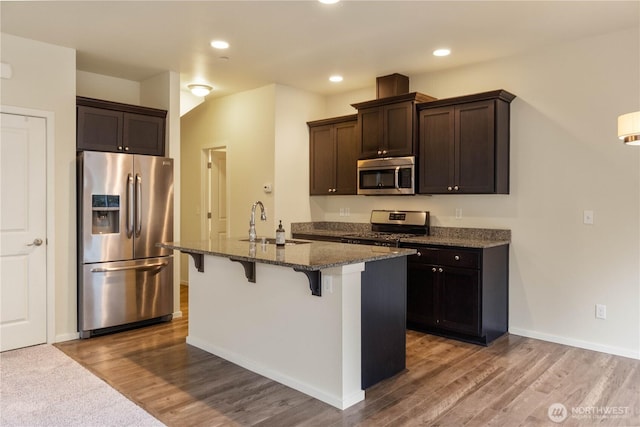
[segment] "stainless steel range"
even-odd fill
[[[371,231],[346,235],[340,241],[344,243],[359,244],[365,244],[390,247],[395,247],[399,246],[400,239],[424,235],[429,235],[429,211],[373,210],[371,214]]]

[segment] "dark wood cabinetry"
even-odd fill
[[[81,97],[77,97],[77,151],[91,150],[96,151],[119,152],[163,156],[165,152],[165,133],[166,111],[162,110]]]
[[[357,115],[349,115],[330,119],[320,120],[307,123],[309,127],[310,145],[310,195],[357,195],[357,165],[358,151],[356,135]]]
[[[418,253],[408,257],[407,284],[407,328],[418,330],[485,345],[505,333],[508,328],[508,245],[504,245],[481,249],[442,247],[407,244],[402,246],[418,249]]]
[[[361,274],[361,347],[362,369],[362,388],[365,389],[404,370],[406,365],[406,267],[407,261],[405,256],[391,259],[365,263],[365,270]]]
[[[510,103],[516,96],[502,90],[417,104],[419,128],[419,166],[418,192],[425,194],[509,194],[509,137]]]
[[[407,94],[373,100],[351,105],[357,109],[359,144],[358,143],[359,159],[368,158],[416,155],[417,124],[416,103],[435,100],[435,98],[415,92]]]

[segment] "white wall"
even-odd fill
[[[140,82],[83,71],[77,69],[76,76],[76,91],[78,96],[93,98],[135,105],[140,105],[140,98],[141,86]]]
[[[325,106],[325,101],[324,97],[278,84],[276,88],[275,111],[275,134],[274,195],[275,201],[274,220],[281,220],[288,236],[290,236],[290,222],[308,221],[311,215],[309,193],[309,136],[307,122],[324,114]],[[269,230],[268,236],[275,237],[275,230]]]
[[[48,253],[53,262],[49,267],[54,270],[53,278],[55,289],[55,317],[54,336],[47,339],[58,341],[72,338],[77,332],[76,295],[76,264],[75,175],[76,114],[75,101],[76,73],[75,50],[26,39],[2,33],[1,38],[1,61],[12,65],[13,75],[11,79],[1,81],[0,105],[11,106],[54,112],[55,116],[54,153],[47,153],[54,160],[48,164],[53,167],[53,211],[48,214],[53,216],[54,229],[47,230],[49,241]]]
[[[226,147],[227,155],[227,168],[229,236],[248,236],[250,210],[253,203],[258,200],[262,201],[267,210],[268,218],[266,223],[258,219],[256,225],[257,235],[272,235],[275,231],[274,210],[274,193],[264,194],[263,183],[275,183],[274,164],[275,116],[275,84],[221,98],[208,100],[181,117],[182,219],[181,223],[182,241],[200,240],[203,217],[207,212],[201,208],[201,201],[205,198],[203,182],[204,149]],[[186,255],[182,255],[182,280],[186,282],[187,260]]]
[[[617,116],[623,113],[640,110],[640,35],[637,28],[573,42],[538,51],[468,67],[411,77],[411,90],[442,98],[502,88],[518,95],[511,105],[511,191],[509,195],[382,197],[312,197],[312,219],[317,220],[342,220],[366,222],[372,208],[425,209],[432,213],[432,224],[445,226],[508,228],[512,230],[510,261],[510,331],[514,333],[639,358],[640,352],[640,148],[622,145],[616,137]],[[596,320],[595,303],[607,304],[607,320]],[[590,226],[582,224],[583,210],[594,210],[595,224]],[[339,208],[350,207],[351,217],[338,217]],[[329,110],[327,117],[344,114],[343,107]],[[463,219],[455,219],[455,208],[462,208]]]

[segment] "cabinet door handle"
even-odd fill
[[[378,155],[381,155],[382,153],[381,149],[380,151],[379,149],[377,152]]]
[[[448,186],[447,189],[448,191],[452,191],[454,189],[450,186]]]
[[[443,272],[443,268],[438,268],[438,272],[442,273]]]
[[[436,272],[437,270],[434,266],[432,269],[432,272]]]
[[[456,255],[455,254],[454,258],[457,262],[458,261],[460,260],[460,256]]]
[[[122,146],[118,146],[117,149],[121,151],[123,150],[123,147]]]
[[[456,186],[454,186],[454,190],[457,191],[459,190],[459,188],[456,184]]]
[[[387,153],[387,150],[383,150],[382,153],[384,155],[388,154]]]
[[[416,254],[416,256],[421,257],[422,255],[422,253],[418,251]]]

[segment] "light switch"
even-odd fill
[[[583,214],[583,220],[584,224],[590,225],[594,224],[594,212],[591,210],[585,210]]]

